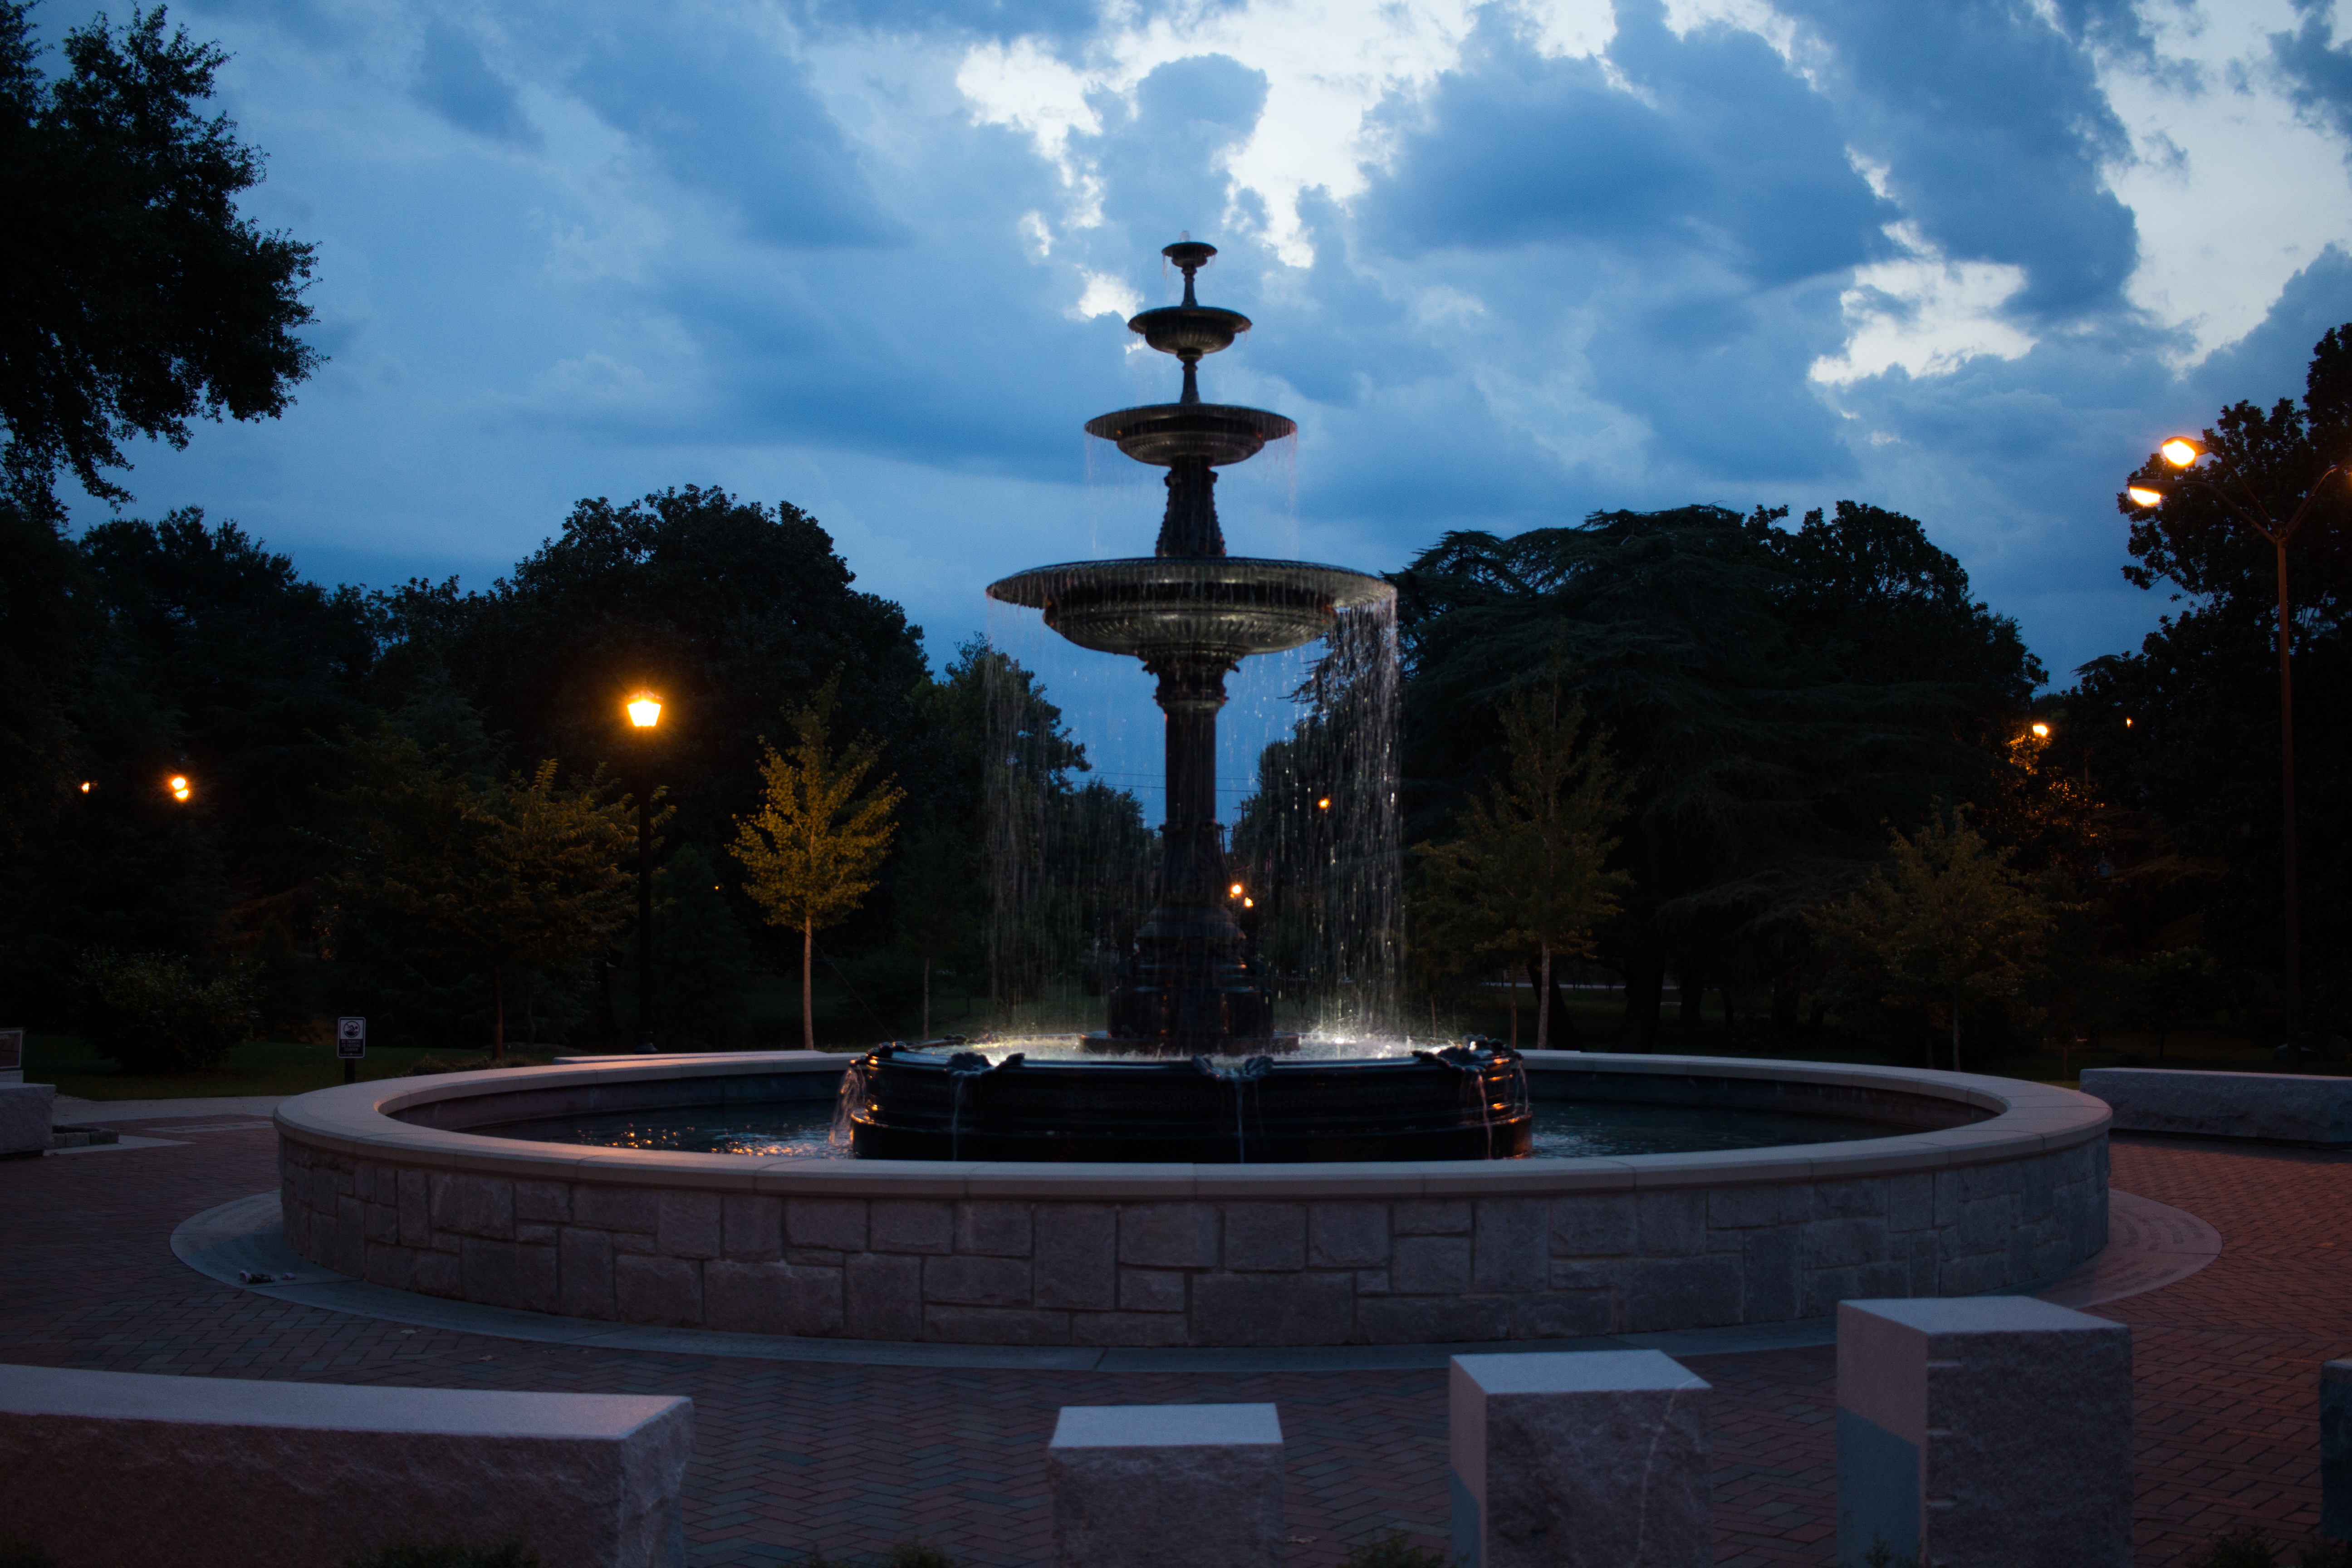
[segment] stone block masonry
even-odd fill
[[[1064,1407],[1047,1453],[1054,1568],[1283,1568],[1286,1557],[1283,1509],[1284,1445],[1276,1405],[1269,1404]]]
[[[478,1544],[518,1536],[553,1568],[685,1568],[680,1490],[693,1444],[692,1401],[682,1398],[343,1386],[0,1365],[0,1527],[71,1565],[171,1563],[177,1568],[318,1568],[391,1540],[458,1533]]]
[[[1642,1351],[1472,1355],[1453,1358],[1449,1382],[1454,1558],[1462,1568],[1706,1568],[1715,1561],[1707,1412],[1708,1384],[1660,1352]]]
[[[551,1162],[562,1180],[483,1171],[421,1170],[281,1138],[281,1195],[288,1244],[324,1268],[386,1286],[502,1307],[628,1322],[852,1339],[1076,1346],[1243,1346],[1528,1341],[1819,1318],[1853,1297],[1969,1295],[2059,1275],[2105,1244],[2107,1152],[2103,1136],[2015,1159],[1907,1173],[1774,1181],[1698,1175],[1687,1185],[1531,1193],[1443,1198],[1395,1194],[1339,1173],[1300,1195],[1246,1196],[1247,1168],[1172,1184],[1174,1197],[1124,1196],[1111,1182],[1039,1177],[1022,1196],[834,1195],[859,1173],[770,1191],[702,1190],[667,1172],[661,1186],[629,1186],[635,1170]],[[1530,1184],[1545,1177],[1543,1163],[1516,1162],[1509,1175]]]
[[[50,1146],[54,1085],[16,1083],[0,1083],[0,1159],[38,1156]]]
[[[1860,1563],[1875,1544],[1939,1568],[2127,1568],[2132,1561],[2133,1399],[2130,1327],[2021,1296],[1969,1300],[1845,1300],[1837,1312],[1837,1561]]]

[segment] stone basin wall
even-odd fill
[[[1537,1340],[1821,1317],[1843,1299],[1974,1294],[2059,1275],[2105,1244],[2106,1108],[2066,1090],[1954,1075],[1817,1068],[1875,1094],[1903,1076],[1998,1114],[1975,1125],[1852,1143],[1696,1155],[1417,1165],[1069,1167],[901,1162],[824,1163],[571,1148],[490,1140],[389,1118],[431,1090],[372,1084],[323,1091],[281,1107],[281,1192],[288,1244],[320,1266],[382,1285],[498,1306],[632,1323],[864,1340],[1084,1346],[1284,1345]],[[492,1094],[519,1085],[512,1070],[428,1086]],[[1688,1061],[1650,1058],[1622,1070],[1689,1071]],[[1802,1064],[1707,1063],[1708,1073],[1756,1067],[1795,1072]],[[1578,1055],[1579,1072],[1609,1070],[1610,1058]]]
[[[282,1192],[289,1245],[325,1267],[383,1285],[499,1306],[635,1323],[874,1340],[1096,1346],[1281,1345],[1535,1340],[1828,1316],[1842,1299],[1976,1294],[2059,1274],[2105,1246],[2106,1165],[2104,1140],[2027,1159],[1936,1172],[1822,1181],[1492,1197],[1099,1202],[1071,1199],[795,1196],[632,1187],[406,1168],[285,1144]]]

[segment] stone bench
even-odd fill
[[[47,1084],[0,1083],[0,1159],[38,1156],[49,1147],[55,1086]]]
[[[121,1563],[172,1563],[179,1568],[320,1568],[393,1539],[459,1536],[481,1544],[518,1535],[552,1568],[682,1568],[685,1559],[678,1491],[692,1447],[692,1403],[688,1398],[340,1386],[0,1365],[0,1519],[9,1534],[46,1550],[68,1568],[111,1568]]]
[[[2132,1561],[2133,1396],[2130,1327],[2024,1296],[1848,1301],[1837,1308],[1837,1561],[1859,1564],[1881,1542],[1899,1559],[1969,1568],[2128,1568]]]
[[[1063,1407],[1047,1452],[1053,1568],[1283,1568],[1286,1552],[1283,1519],[1284,1446],[1276,1407],[1270,1404]]]
[[[1453,1557],[1460,1568],[1706,1568],[1715,1561],[1707,1407],[1711,1386],[1657,1350],[1464,1355],[1452,1358],[1449,1382]]]
[[[2352,1078],[2294,1074],[2189,1071],[2142,1068],[2084,1068],[2080,1080],[2082,1091],[2106,1102],[2114,1112],[2114,1130],[2265,1140],[2304,1144],[2339,1145],[2352,1143]]]

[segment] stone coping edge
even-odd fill
[[[1995,1113],[1974,1125],[1836,1143],[1747,1150],[1540,1161],[1262,1164],[1080,1163],[762,1159],[670,1151],[590,1150],[422,1127],[396,1120],[394,1113],[419,1104],[580,1082],[620,1083],[786,1072],[838,1073],[855,1055],[800,1052],[617,1058],[597,1063],[478,1071],[337,1086],[284,1100],[272,1118],[281,1140],[328,1153],[394,1164],[530,1180],[817,1197],[1045,1198],[1064,1201],[1470,1196],[1643,1190],[1855,1178],[1981,1165],[2061,1151],[2104,1136],[2114,1117],[2105,1101],[2053,1085],[1922,1069],[1684,1056],[1527,1051],[1529,1072],[1573,1070],[1690,1078],[1772,1079],[1870,1089],[1954,1101]]]

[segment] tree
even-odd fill
[[[931,1037],[931,969],[940,960],[958,958],[972,945],[976,923],[971,909],[978,866],[969,835],[951,826],[932,825],[911,834],[900,854],[896,889],[898,945],[919,961],[921,967],[921,1038]]]
[[[621,716],[620,702],[641,685],[662,694],[664,771],[683,842],[724,844],[738,816],[752,805],[751,782],[778,715],[801,708],[829,676],[838,679],[841,703],[887,741],[892,767],[917,773],[940,739],[912,720],[908,695],[928,679],[919,634],[896,603],[856,589],[854,575],[820,523],[794,506],[740,500],[721,489],[688,485],[619,505],[601,498],[577,503],[560,531],[482,595],[454,595],[415,584],[398,606],[415,646],[404,657],[439,662],[460,676],[491,731],[512,734],[519,757],[554,756],[629,776],[637,741]]]
[[[143,436],[185,447],[192,416],[257,418],[278,416],[321,357],[296,334],[312,317],[300,297],[312,268],[313,246],[257,228],[237,214],[236,197],[262,179],[262,154],[239,142],[231,121],[200,114],[226,54],[175,29],[165,37],[163,7],[137,11],[119,36],[102,16],[65,37],[66,73],[52,81],[41,71],[26,0],[0,0],[0,418],[6,422],[5,483],[21,505],[46,515],[57,469],[68,468],[91,495],[119,503],[130,498],[101,471],[128,467],[117,442]]]
[[[1427,942],[1466,958],[1536,952],[1540,964],[1539,996],[1550,998],[1555,956],[1591,956],[1594,929],[1619,911],[1618,891],[1631,878],[1606,866],[1617,844],[1610,830],[1625,814],[1622,792],[1603,741],[1579,743],[1585,715],[1580,703],[1563,704],[1557,671],[1547,692],[1512,694],[1499,716],[1509,760],[1507,775],[1469,806],[1465,832],[1450,843],[1416,845],[1426,879],[1421,922]],[[1536,1048],[1549,1049],[1551,1007],[1539,1009]]]
[[[1538,529],[1509,539],[1452,532],[1396,577],[1407,677],[1403,694],[1404,789],[1409,833],[1436,838],[1478,785],[1504,772],[1496,699],[1536,679],[1557,647],[1576,671],[1570,691],[1611,734],[1631,790],[1619,865],[1632,875],[1622,915],[1597,937],[1600,954],[1626,976],[1622,1049],[1653,1045],[1666,965],[1707,954],[1775,975],[1776,999],[1810,963],[1807,916],[1876,858],[1884,823],[1918,821],[1932,798],[1969,795],[1994,764],[1982,732],[2041,679],[2011,624],[1967,598],[1965,574],[1907,517],[1847,504],[1793,531],[1779,526],[1786,509],[1740,515],[1717,507],[1592,514],[1580,527]]]
[[[515,970],[547,971],[578,962],[616,933],[627,921],[635,884],[621,864],[635,842],[630,802],[609,798],[601,774],[574,789],[561,785],[557,762],[544,761],[530,776],[486,781],[468,775],[389,729],[352,745],[355,777],[340,795],[352,835],[349,856],[328,887],[348,910],[383,926],[411,950],[487,975],[492,1003],[491,1055],[503,1059],[505,979]]]
[[[682,845],[656,873],[656,911],[654,931],[654,964],[660,1022],[666,1037],[690,1048],[725,1049],[740,1045],[749,1022],[745,988],[752,973],[752,949],[707,857],[696,846]]]
[[[878,761],[878,747],[863,736],[835,755],[827,728],[838,692],[838,679],[829,679],[792,721],[795,739],[789,757],[762,739],[763,799],[751,816],[739,818],[731,852],[747,868],[746,891],[773,925],[799,931],[802,938],[802,993],[804,1048],[814,1050],[813,984],[814,935],[856,911],[875,886],[896,828],[894,816],[904,794],[887,778],[865,794],[858,793]]]
[[[2194,886],[2174,889],[2168,913],[2184,925],[2155,946],[2195,943],[2236,973],[2283,979],[2284,843],[2280,781],[2277,553],[2271,543],[2152,452],[2125,484],[2167,492],[2161,507],[2140,507],[2125,488],[2116,504],[2131,521],[2128,580],[2145,590],[2168,589],[2176,606],[2135,650],[2090,660],[2067,703],[2102,795],[2147,813],[2173,853],[2206,870]],[[2352,782],[2352,485],[2340,476],[2317,489],[2320,474],[2352,457],[2352,322],[2327,331],[2314,346],[2302,400],[2282,396],[2267,409],[2245,400],[2223,407],[2201,437],[2265,511],[2284,521],[2309,499],[2313,505],[2285,549],[2292,605],[2301,950],[2305,1024],[2316,1033],[2352,1023],[2352,972],[2328,959],[2352,942],[2352,904],[2324,893],[2352,879],[2352,816],[2344,807]],[[2276,993],[2255,1008],[2276,1020]]]
[[[1954,807],[1913,834],[1893,833],[1890,859],[1848,898],[1816,915],[1814,928],[1828,949],[1843,992],[1864,1006],[1930,1022],[1948,1030],[1952,1070],[1960,1070],[1963,1016],[2011,1004],[2034,972],[2053,914],[2028,879],[2009,866],[2011,851],[1989,846],[1968,821],[1966,807]]]

